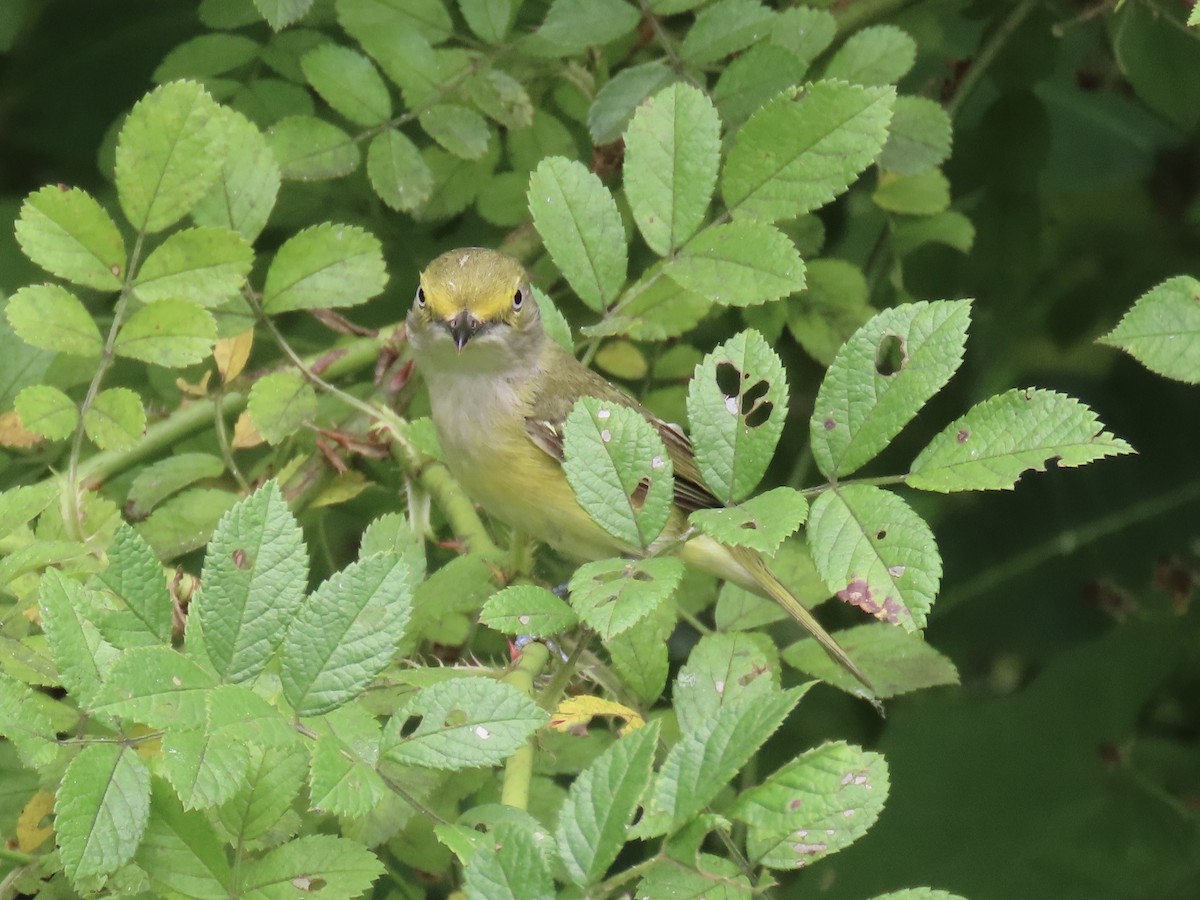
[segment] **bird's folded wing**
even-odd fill
[[[686,512],[723,505],[708,489],[696,464],[690,440],[679,426],[663,421],[652,414],[633,398],[590,370],[580,366],[584,374],[574,380],[574,390],[562,391],[562,385],[556,385],[553,390],[543,390],[531,398],[530,414],[525,421],[526,433],[536,446],[560,463],[564,458],[562,426],[578,398],[589,396],[634,409],[656,428],[671,458],[674,472],[674,498],[676,505]]]

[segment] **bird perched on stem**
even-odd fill
[[[694,510],[724,506],[705,485],[687,438],[679,429],[656,418],[637,401],[582,364],[546,334],[523,267],[513,259],[485,248],[453,250],[433,260],[420,276],[420,285],[406,323],[416,363],[428,386],[433,420],[449,467],[467,493],[492,515],[574,559],[585,561],[617,556],[642,556],[669,549],[687,563],[778,602],[842,666],[870,690],[872,685],[840,646],[776,576],[755,550],[725,545],[704,534],[688,535],[687,516]],[[563,426],[577,399],[591,397],[634,409],[655,427],[673,460],[675,502],[665,529],[648,551],[629,546],[607,532],[579,505],[563,468]]]

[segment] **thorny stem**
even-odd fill
[[[501,804],[525,810],[528,806],[535,754],[532,736],[522,748],[509,758],[506,764],[501,795]],[[532,695],[535,678],[542,673],[549,661],[550,651],[544,643],[535,641],[527,644],[522,648],[518,663],[501,681],[514,687],[528,695]]]
[[[582,635],[573,648],[566,661],[556,671],[540,694],[537,700],[539,706],[548,711],[553,711],[557,706],[568,685],[573,678],[588,642]]]

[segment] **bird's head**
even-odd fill
[[[530,290],[527,274],[520,263],[500,253],[485,248],[464,248],[445,253],[433,260],[421,274],[419,286],[407,319],[408,330],[418,356],[428,359],[432,356],[452,359],[454,365],[472,368],[490,361],[500,364],[508,357],[535,346],[541,339],[540,313]]]

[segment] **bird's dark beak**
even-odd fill
[[[480,323],[464,310],[445,323],[459,351],[463,350],[468,341],[479,331]]]

